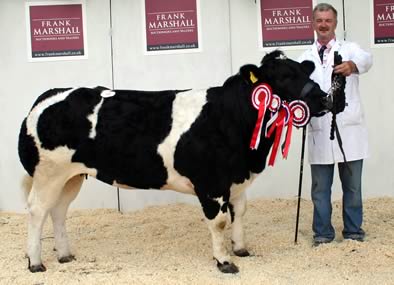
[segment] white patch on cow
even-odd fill
[[[239,184],[233,183],[230,188],[231,197],[236,197],[242,194],[253,182],[257,176],[257,174],[251,173],[250,174],[250,178],[245,180],[244,182]]]
[[[95,107],[92,114],[88,115],[87,118],[91,123],[91,129],[89,134],[89,138],[94,139],[96,136],[96,127],[98,119],[98,113],[103,103],[104,99],[102,99]]]
[[[233,206],[234,218],[232,226],[232,236],[231,240],[232,240],[233,251],[245,250],[244,232],[243,227],[243,217],[246,211],[246,196],[245,191],[240,191],[237,196],[236,196],[231,193],[230,202]]]
[[[59,102],[64,100],[70,93],[76,90],[77,89],[70,89],[70,90],[63,92],[59,92],[59,93],[48,98],[38,103],[30,112],[27,118],[27,123],[26,121],[27,129],[27,133],[33,137],[35,141],[37,146],[41,145],[41,143],[38,137],[37,130],[37,126],[40,115],[42,114],[44,110],[53,105]]]
[[[195,194],[193,185],[189,179],[180,175],[174,168],[174,155],[176,146],[182,134],[188,130],[189,130],[192,124],[200,114],[203,107],[206,103],[206,94],[207,90],[192,90],[180,93],[177,94],[173,103],[172,122],[172,127],[170,133],[158,147],[158,152],[163,159],[165,167],[167,168],[168,175],[167,184],[161,188],[164,189],[171,189],[182,193]]]
[[[214,198],[212,199],[219,203],[220,207],[222,207],[224,203],[223,197],[218,197],[220,198]]]
[[[245,191],[253,182],[258,175],[254,173],[250,173],[250,178],[239,184],[233,183],[230,188],[230,202],[233,206],[234,215],[234,219],[232,225],[232,233],[233,251],[245,250],[245,246],[243,224],[243,217],[246,211],[246,196]]]
[[[88,168],[82,163],[77,163],[71,161],[73,154],[74,156],[75,151],[65,146],[60,146],[52,150],[40,149],[39,152],[40,156],[40,160],[38,165],[37,165],[36,169],[42,172],[46,176],[51,177],[55,177],[60,174],[65,177],[65,181],[76,175],[83,173],[85,173],[93,177],[97,176],[97,170],[93,168]],[[36,172],[35,177],[36,179]]]
[[[114,96],[116,93],[114,91],[110,90],[105,90],[103,91],[102,91],[100,95],[102,96],[100,97],[107,98]]]

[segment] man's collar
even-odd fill
[[[330,40],[326,46],[328,50],[332,48],[335,44],[336,43],[336,39],[334,36],[334,38]],[[323,46],[322,45],[317,39],[316,42],[317,50],[321,50],[319,49]]]

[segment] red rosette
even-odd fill
[[[252,92],[251,99],[253,107],[258,110],[257,118],[254,130],[252,136],[250,144],[250,149],[257,149],[260,141],[261,132],[266,111],[269,106],[271,102],[272,96],[272,89],[268,84],[262,83],[255,87]]]
[[[252,104],[255,109],[259,110],[260,105],[264,100],[264,105],[266,108],[270,106],[272,97],[272,91],[271,87],[267,84],[266,83],[262,83],[255,87],[253,90],[251,98]]]
[[[271,102],[269,106],[269,110],[274,113],[276,113],[279,109],[280,108],[282,103],[281,99],[278,95],[274,94],[272,96]]]
[[[290,117],[291,117],[291,113],[290,112],[291,110],[289,104],[287,102],[283,102],[281,106],[284,109],[285,113],[285,125],[288,125]]]
[[[309,122],[310,118],[310,112],[309,108],[305,102],[300,100],[296,100],[289,103],[290,110],[293,115],[293,125],[297,127],[302,127],[306,125]]]

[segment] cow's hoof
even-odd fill
[[[219,262],[217,262],[217,266],[220,271],[224,273],[232,273],[234,274],[239,272],[239,270],[237,266],[233,263],[225,262],[223,264]]]
[[[29,268],[30,272],[34,273],[39,272],[44,272],[46,271],[46,267],[42,264],[38,265],[29,266]]]
[[[248,250],[244,249],[239,249],[241,250],[234,250],[234,254],[237,256],[241,257],[245,257],[250,256],[250,252],[249,254]]]
[[[74,255],[70,255],[68,256],[62,257],[58,259],[59,263],[66,263],[76,260],[76,259]]]

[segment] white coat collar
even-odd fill
[[[334,52],[340,50],[343,44],[343,42],[339,40],[336,40],[330,51],[328,55],[327,62],[333,62]],[[312,56],[314,59],[314,61],[320,63],[320,60],[318,52],[318,44],[315,42],[310,48],[310,52]]]
[[[332,47],[328,55],[327,62],[331,64],[331,66],[334,62],[334,52],[336,51],[340,51],[341,48],[343,43],[342,42],[337,40],[333,46]]]

